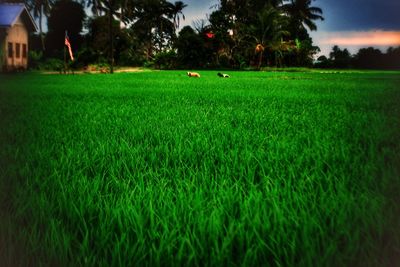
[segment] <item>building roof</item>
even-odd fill
[[[22,4],[0,3],[0,28],[8,28],[13,26],[21,15],[23,17],[22,18],[27,25],[26,25],[29,29],[33,31],[37,31],[37,27],[35,22],[30,14],[27,10],[24,4],[23,4]]]

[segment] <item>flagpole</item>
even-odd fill
[[[66,74],[67,63],[66,62],[66,50],[65,39],[67,35],[67,31],[65,31],[64,44],[64,74]]]

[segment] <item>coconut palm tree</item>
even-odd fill
[[[99,16],[105,13],[108,17],[108,29],[110,49],[109,57],[110,73],[113,74],[114,62],[114,41],[113,22],[115,17],[120,17],[121,13],[116,12],[120,10],[123,4],[122,0],[87,0],[87,7],[91,7],[92,11],[95,16]]]
[[[153,53],[153,48],[159,52],[169,45],[166,43],[173,38],[175,33],[175,28],[173,20],[173,16],[170,3],[164,0],[140,0],[135,7],[136,11],[136,19],[132,26],[133,30],[139,35],[146,47],[146,55],[147,59],[150,59]]]
[[[304,30],[305,26],[312,31],[318,30],[314,21],[319,20],[325,20],[322,16],[323,12],[321,8],[312,6],[311,5],[312,0],[286,0],[286,3],[281,6],[282,10],[290,17],[291,23],[291,30],[297,32],[292,32],[295,36],[291,37],[297,37],[299,30]]]
[[[185,4],[181,1],[176,1],[175,3],[170,5],[172,17],[175,29],[179,28],[180,24],[180,18],[181,16],[183,20],[185,20],[185,16],[182,11],[187,5]]]
[[[127,24],[132,22],[136,16],[136,11],[134,7],[136,6],[137,2],[140,2],[140,0],[81,0],[82,3],[87,2],[87,7],[91,7],[92,12],[95,16],[99,16],[105,14],[108,16],[108,27],[110,50],[110,73],[113,73],[114,55],[114,40],[113,25],[113,21],[117,18],[122,22]]]
[[[284,16],[280,10],[276,8],[271,5],[267,5],[267,6],[257,13],[257,18],[256,23],[250,26],[248,32],[251,34],[248,36],[256,42],[255,47],[255,52],[258,56],[258,68],[260,68],[262,64],[262,60],[266,49],[273,50],[277,47],[279,47],[282,42],[284,36],[291,34],[286,30],[287,21],[287,17]]]
[[[32,13],[34,18],[39,20],[39,32],[41,40],[42,48],[43,52],[45,49],[45,45],[43,31],[42,23],[44,17],[48,18],[49,14],[50,14],[51,8],[54,4],[54,0],[27,0],[26,3],[28,10]]]
[[[82,5],[83,4],[86,4],[86,7],[90,7],[93,14],[96,17],[100,16],[102,12],[101,3],[103,1],[99,0],[81,0]]]

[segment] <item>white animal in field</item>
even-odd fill
[[[200,78],[200,74],[195,72],[187,72],[187,75],[190,77]]]
[[[217,75],[222,78],[229,78],[231,77],[227,74],[222,73],[218,73]]]

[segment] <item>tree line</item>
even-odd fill
[[[181,1],[171,2],[164,0],[83,0],[79,1],[65,0],[11,0],[15,1],[23,1],[39,24],[39,34],[33,37],[32,43],[35,51],[32,59],[58,59],[62,58],[64,32],[67,30],[77,59],[74,65],[84,65],[92,63],[107,63],[111,65],[153,65],[160,68],[216,68],[223,67],[236,68],[272,66],[311,66],[313,60],[312,56],[318,52],[318,47],[314,46],[307,32],[316,29],[315,20],[323,20],[321,8],[312,6],[311,0],[220,0],[212,9],[206,20],[198,21],[192,26],[186,26],[178,32],[181,21],[185,19],[184,10],[187,5]],[[47,33],[43,32],[43,21],[47,22]],[[90,8],[91,14],[86,13]]]
[[[334,46],[328,57],[324,56],[320,56],[315,64],[316,67],[325,68],[341,68],[339,69],[348,68],[371,69],[400,69],[400,47],[389,47],[385,54],[380,50],[376,48],[371,47],[365,48],[361,48],[355,55],[351,55],[347,48],[341,49],[337,46]]]
[[[171,2],[164,0],[11,0],[13,1],[23,1],[39,24],[39,34],[32,36],[31,64],[38,65],[44,62],[57,63],[63,58],[65,30],[68,32],[76,60],[70,64],[78,69],[91,64],[102,64],[110,66],[111,70],[114,65],[143,66],[151,66],[162,69],[182,68],[219,68],[258,69],[269,67],[313,66],[315,56],[320,50],[314,43],[308,32],[317,30],[316,21],[324,20],[321,8],[314,6],[315,0],[221,0],[211,8],[207,19],[195,21],[192,26],[178,27],[185,18],[184,12],[187,5],[181,1]],[[339,67],[339,59],[335,56],[318,61],[319,66]],[[48,31],[44,34],[42,26],[43,20],[47,22]],[[87,14],[88,9],[91,14]]]

